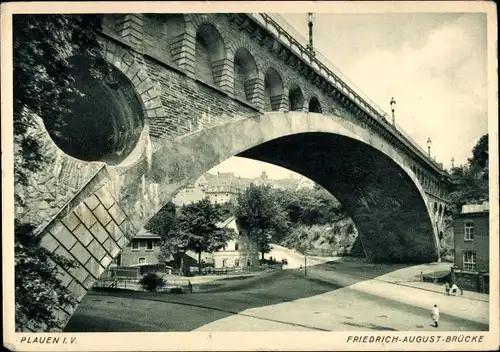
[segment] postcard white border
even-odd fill
[[[2,157],[2,234],[4,338],[4,345],[11,350],[34,351],[135,351],[148,350],[152,351],[239,350],[358,350],[478,350],[499,349],[499,278],[498,193],[498,142],[497,59],[496,55],[497,25],[495,6],[493,2],[474,1],[466,2],[451,1],[417,2],[391,1],[369,2],[289,2],[284,6],[283,2],[271,2],[225,1],[221,2],[70,2],[3,3],[1,9],[1,69]],[[26,334],[14,332],[13,218],[12,103],[12,31],[11,14],[16,13],[103,13],[160,12],[283,12],[284,7],[287,13],[323,12],[340,13],[413,12],[482,12],[487,14],[488,40],[488,121],[490,161],[490,332],[461,332],[439,333],[445,336],[456,336],[479,335],[484,337],[481,343],[345,343],[349,335],[375,336],[429,336],[437,334],[419,331],[397,332],[290,332],[244,333],[222,332],[203,333],[199,332],[173,333],[49,333]],[[25,336],[77,337],[77,345],[54,344],[20,344],[20,338]]]

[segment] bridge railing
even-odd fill
[[[429,154],[411,137],[399,126],[389,122],[389,115],[372,100],[358,87],[350,80],[332,63],[315,48],[314,55],[306,48],[307,44],[307,40],[282,17],[278,14],[250,13],[249,15],[257,22],[276,36],[278,39],[287,44],[290,49],[299,56],[334,86],[357,104],[360,108],[394,134],[398,136],[413,147],[420,156],[439,170],[444,171],[441,165],[427,155]]]

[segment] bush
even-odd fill
[[[145,275],[144,275],[139,282],[139,283],[142,287],[144,289],[151,292],[156,291],[158,287],[159,288],[163,287],[165,285],[165,281],[155,273],[149,273]]]

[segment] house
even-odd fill
[[[225,247],[219,251],[213,253],[214,264],[215,268],[241,268],[250,267],[255,265],[259,265],[259,255],[257,245],[246,235],[240,230],[236,222],[236,218],[233,216],[216,225],[220,227],[234,230],[234,237],[228,241]]]
[[[223,204],[229,202],[236,203],[239,190],[238,188],[229,184],[214,183],[214,184],[209,185],[205,193],[208,198],[212,204]]]
[[[457,284],[465,289],[470,289],[481,292],[487,292],[489,276],[489,205],[487,201],[480,204],[471,204],[463,205],[461,212],[454,217],[454,272]]]
[[[124,247],[120,255],[117,256],[113,262],[114,265],[119,266],[129,266],[139,264],[159,264],[158,255],[160,252],[161,239],[159,235],[154,234],[144,229],[142,229],[129,243],[126,247]]]

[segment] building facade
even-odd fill
[[[158,254],[160,253],[161,238],[157,235],[143,230],[137,234],[123,250],[119,256],[115,260],[114,264],[117,266],[128,266],[140,264],[159,264]]]
[[[458,285],[464,288],[482,292],[488,292],[487,288],[489,280],[489,208],[487,201],[480,204],[474,204],[464,205],[460,214],[454,216],[454,274]]]
[[[259,265],[259,255],[257,246],[253,241],[238,228],[235,217],[230,217],[225,221],[217,225],[222,228],[227,228],[233,230],[235,235],[226,245],[224,248],[219,251],[213,253],[214,265],[215,269],[224,268],[245,268]]]

